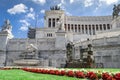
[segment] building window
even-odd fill
[[[98,25],[96,25],[96,30],[98,30]]]
[[[78,25],[79,33],[80,31],[80,25]]]
[[[106,24],[103,24],[104,30],[106,30]]]
[[[70,24],[68,24],[68,31],[70,31]]]
[[[51,19],[49,19],[48,22],[48,27],[51,27]]]
[[[89,33],[91,36],[91,25],[89,25]]]
[[[75,32],[77,32],[77,25],[75,25]]]
[[[52,33],[48,33],[47,36],[48,37],[52,37]]]
[[[102,25],[100,23],[100,30],[102,30]]]
[[[55,19],[53,17],[53,27],[55,27]]]
[[[59,18],[57,18],[57,23],[59,20]]]
[[[110,24],[107,24],[107,29],[110,29]]]
[[[93,31],[93,35],[95,35],[95,25],[92,25]]]
[[[84,35],[84,25],[82,25],[82,32]]]
[[[51,32],[50,37],[52,37],[52,33]]]
[[[73,24],[71,24],[71,29],[73,32]]]
[[[87,25],[85,25],[86,33],[87,34],[88,34],[87,29]]]

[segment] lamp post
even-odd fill
[[[8,56],[8,44],[6,44],[6,48],[5,55],[5,59],[4,66],[7,66],[7,62]]]

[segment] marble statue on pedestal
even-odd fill
[[[6,20],[3,26],[2,27],[2,31],[6,31],[11,32],[12,31],[12,27],[9,20]]]
[[[7,20],[3,23],[5,24],[2,26],[1,32],[5,32],[9,34],[9,37],[10,39],[13,38],[12,31],[12,27],[9,20]]]
[[[58,31],[64,31],[63,26],[63,21],[60,15],[59,17],[59,21],[57,23],[58,27]]]

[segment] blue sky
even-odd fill
[[[113,5],[115,4],[119,4],[120,2],[120,0],[0,0],[0,26],[2,26],[5,20],[8,19],[9,19],[13,28],[12,27],[12,32],[15,38],[26,38],[27,36],[27,32],[28,26],[32,26],[35,27],[36,15],[38,18],[37,28],[38,27],[44,27],[44,14],[45,10],[49,10],[50,6],[58,5],[61,6],[61,7],[64,11],[65,9],[66,15],[72,16],[102,16],[111,15],[112,13]]]

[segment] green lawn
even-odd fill
[[[46,74],[40,74],[28,72],[21,70],[0,70],[0,80],[87,80],[85,79],[80,79],[71,77],[63,76],[50,75]]]
[[[0,80],[88,80],[86,79],[81,79],[72,77],[62,76],[51,75],[45,74],[36,73],[28,72],[21,70],[14,69],[12,70],[0,70]],[[120,72],[120,69],[111,69],[107,68],[109,69],[103,69],[105,68],[101,69],[103,68],[99,69],[86,69],[83,70],[91,71],[100,71],[104,72],[102,71],[109,72],[116,73]],[[77,70],[73,68],[72,68],[70,69],[75,70]],[[84,69],[77,69],[78,70],[82,70]],[[66,69],[67,71],[67,68]]]

